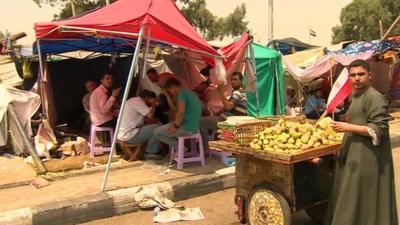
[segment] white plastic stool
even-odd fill
[[[110,141],[112,142],[114,134],[114,128],[108,127],[99,127],[92,125],[91,124],[90,138],[89,136],[90,146],[90,157],[94,157],[96,153],[110,152],[111,150],[111,142],[109,147],[97,146],[96,145],[96,132],[107,132],[109,133]]]
[[[174,154],[176,149],[172,148],[171,151],[171,157],[170,162],[172,163],[173,160],[177,162],[177,169],[181,169],[183,168],[183,164],[189,162],[201,162],[201,166],[205,166],[205,162],[204,151],[201,134],[200,133],[196,133],[191,135],[178,137],[178,155]],[[185,140],[190,140],[191,142],[191,157],[185,157],[184,153],[185,149]],[[197,152],[197,144],[198,142],[199,147]]]

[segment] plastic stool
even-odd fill
[[[177,154],[178,155],[174,154],[175,150],[173,147],[171,150],[171,158],[170,162],[172,163],[173,160],[177,162],[177,169],[181,169],[183,168],[183,164],[189,162],[201,162],[201,166],[205,166],[205,162],[204,151],[201,134],[200,133],[196,133],[191,135],[178,137],[178,150]],[[184,153],[185,149],[185,140],[190,140],[191,142],[191,157],[185,157]],[[197,142],[199,146],[198,151],[197,150]]]
[[[114,134],[114,128],[108,127],[99,127],[92,125],[91,128],[89,140],[90,142],[90,157],[94,157],[96,153],[110,152],[111,150],[111,143],[109,147],[97,146],[96,145],[96,132],[107,132],[109,133],[110,141],[112,142]]]
[[[209,157],[215,156],[219,156],[221,158],[221,162],[225,163],[226,160],[228,160],[228,157],[232,156],[232,153],[221,152],[213,150],[209,150]],[[217,131],[214,131],[210,134],[209,139],[211,141],[212,141],[216,140],[218,135]]]

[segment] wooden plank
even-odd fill
[[[217,151],[228,152],[239,154],[244,154],[251,155],[254,157],[265,160],[269,160],[282,163],[289,164],[308,160],[314,158],[332,154],[336,154],[340,148],[340,144],[322,146],[318,148],[314,148],[305,150],[291,154],[279,153],[263,151],[259,151],[252,149],[248,147],[241,146],[233,143],[221,141],[210,141],[209,144],[210,148]]]

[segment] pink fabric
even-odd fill
[[[93,92],[90,97],[90,114],[91,120],[93,125],[98,126],[104,123],[113,119],[113,114],[112,109],[116,101],[116,98],[112,96],[110,97],[107,95],[108,91],[104,86],[100,85],[100,86],[96,88]]]

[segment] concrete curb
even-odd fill
[[[70,225],[109,217],[120,214],[127,213],[139,210],[138,204],[134,198],[134,194],[140,186],[110,191],[73,199],[47,204],[38,205],[31,208],[26,208],[8,211],[0,213],[0,225],[8,225],[12,224],[21,225]],[[172,200],[177,201],[206,194],[220,190],[235,187],[235,180],[234,167],[231,170],[222,174],[217,174],[201,175],[177,179],[169,182],[162,182],[143,186],[150,186],[157,187],[163,195]]]
[[[106,165],[102,165],[96,167],[84,169],[85,170],[74,170],[65,172],[55,173],[49,173],[45,175],[43,175],[37,176],[50,180],[60,180],[71,177],[75,177],[78,176],[91,174],[99,172],[104,172],[106,167]],[[112,165],[111,168],[112,170],[116,170],[130,168],[144,165],[146,163],[142,161],[135,161],[133,162],[132,162],[121,164]],[[3,189],[11,188],[21,186],[28,185],[34,180],[23,180],[25,181],[21,181],[10,183],[4,184],[0,184],[0,190]]]

